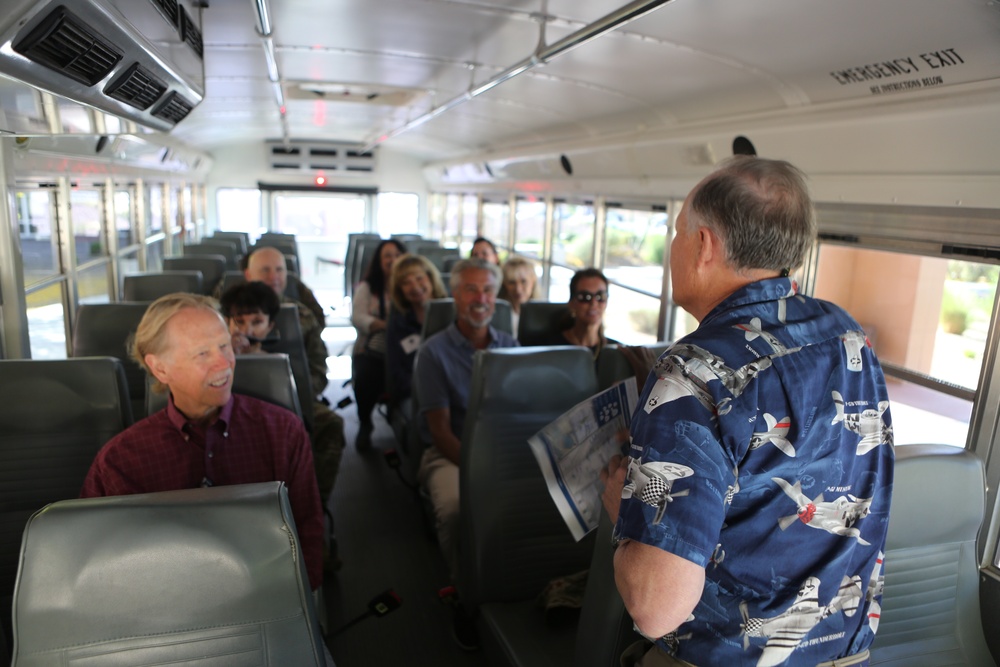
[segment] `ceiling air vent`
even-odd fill
[[[157,108],[152,111],[152,115],[168,122],[175,124],[184,119],[192,109],[193,105],[175,92],[172,92]]]
[[[180,9],[177,0],[150,0],[152,4],[156,7],[168,22],[175,27],[179,26],[179,11]]]
[[[195,52],[199,57],[203,59],[203,41],[201,32],[194,21],[183,7],[180,7],[181,17],[181,37]]]
[[[13,46],[14,50],[31,60],[88,86],[92,86],[104,78],[122,58],[123,54],[114,46],[100,38],[97,33],[72,13],[60,6],[55,9],[21,40]]]
[[[149,108],[167,89],[166,85],[137,63],[135,63],[120,76],[111,82],[104,90],[105,94],[124,103],[141,110]]]

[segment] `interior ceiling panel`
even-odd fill
[[[917,98],[939,92],[924,89],[997,79],[1000,72],[1000,12],[987,1],[893,0],[674,0],[638,19],[466,101],[460,96],[527,59],[539,43],[541,10],[545,7],[547,46],[626,4],[618,0],[375,0],[268,0],[280,83],[271,83],[252,0],[212,0],[203,12],[206,82],[206,98],[171,134],[203,149],[249,139],[305,138],[368,144],[388,134],[383,145],[427,162],[458,160],[486,150],[502,154],[506,147],[561,142],[567,146],[646,130],[666,137],[714,119],[773,114],[777,126],[790,111],[822,111],[826,105],[848,102],[873,109],[906,95]],[[454,107],[416,127],[406,127],[414,119],[452,101]],[[918,71],[894,73],[878,64],[912,59]],[[360,100],[393,89],[405,91],[405,97]],[[288,111],[284,124],[280,117],[275,89],[280,89]],[[310,88],[334,92],[311,95]],[[219,116],[233,119],[220,127]]]

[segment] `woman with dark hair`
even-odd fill
[[[360,423],[356,446],[359,450],[370,448],[373,426],[371,413],[385,389],[386,330],[389,311],[389,277],[396,259],[407,252],[405,246],[393,238],[381,242],[377,247],[364,279],[355,289],[352,310],[352,323],[358,332],[353,354],[353,384]]]
[[[607,306],[609,281],[602,272],[594,267],[576,271],[570,282],[569,317],[561,331],[555,332],[543,343],[549,345],[575,345],[590,348],[596,359],[606,345],[619,342],[605,337],[603,327],[603,317]]]
[[[495,244],[485,237],[478,237],[474,240],[470,255],[471,258],[478,258],[488,262],[499,266],[500,262],[498,253]]]

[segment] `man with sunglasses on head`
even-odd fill
[[[428,338],[418,351],[413,381],[419,397],[421,439],[428,445],[422,457],[419,473],[420,483],[428,491],[434,511],[438,540],[454,582],[457,578],[459,498],[459,472],[461,440],[472,376],[473,358],[476,351],[519,346],[514,337],[491,326],[501,275],[499,267],[482,259],[474,258],[458,262],[452,269],[450,279],[457,320],[444,330]],[[455,636],[460,646],[470,650],[478,648],[474,625],[459,609],[455,621]]]
[[[614,580],[632,619],[647,641],[634,643],[621,658],[622,666],[735,665],[829,667],[865,666],[878,622],[881,575],[893,474],[892,428],[885,382],[879,363],[858,322],[836,305],[801,295],[789,271],[802,265],[816,238],[815,218],[803,173],[786,162],[739,155],[725,162],[693,188],[679,214],[669,254],[673,300],[700,321],[697,329],[672,345],[654,365],[633,416],[626,458],[616,456],[600,475],[605,484],[603,502],[614,525]]]

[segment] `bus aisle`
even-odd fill
[[[326,572],[324,590],[328,633],[333,633],[366,611],[371,599],[389,588],[402,600],[402,607],[382,618],[367,618],[335,637],[327,636],[327,643],[338,667],[393,664],[468,667],[488,664],[484,652],[464,652],[452,638],[452,610],[438,599],[438,590],[449,584],[447,569],[432,533],[424,519],[416,493],[405,485],[384,460],[383,452],[398,447],[390,427],[381,414],[376,415],[372,450],[359,452],[353,447],[359,424],[354,403],[336,411],[344,418],[347,444],[331,500],[342,567],[338,572]],[[333,406],[352,394],[350,385],[343,387],[351,374],[350,352],[355,333],[352,327],[327,327],[323,336],[332,355],[328,360],[330,383],[325,394]]]

